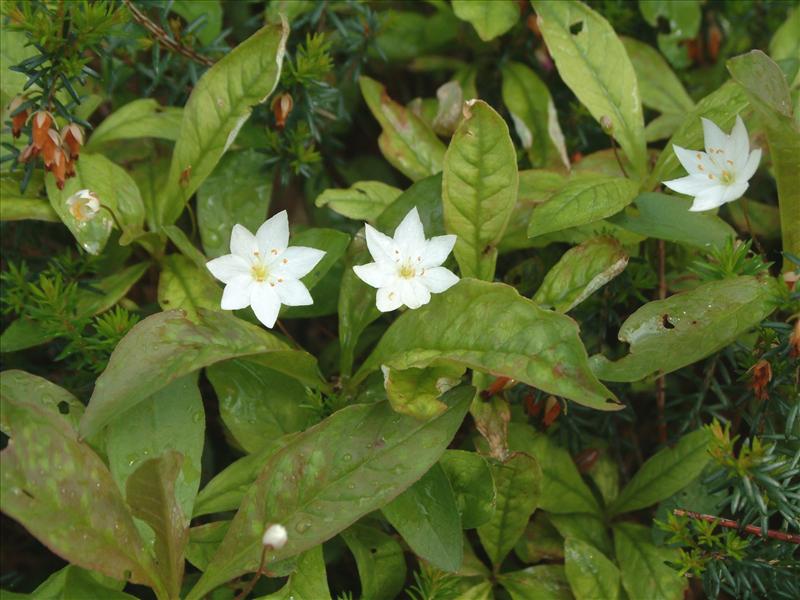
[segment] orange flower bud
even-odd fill
[[[65,151],[65,163],[66,161],[65,173],[66,179],[72,178],[76,175],[75,166],[75,159],[71,158]]]
[[[81,147],[84,143],[84,137],[82,129],[75,123],[70,123],[62,128],[61,137],[63,143],[69,151],[71,157],[74,159],[78,157]]]
[[[26,163],[33,158],[39,154],[39,150],[34,145],[30,144],[31,145],[26,146],[20,155],[18,161],[22,163]]]
[[[769,397],[767,389],[768,385],[772,378],[772,371],[770,363],[766,359],[761,359],[756,363],[752,369],[751,381],[749,387],[755,392],[755,397],[759,400],[767,400]]]
[[[12,122],[12,134],[14,138],[18,138],[20,135],[22,126],[24,125],[27,120],[29,114],[27,108],[15,114],[13,114],[11,118]],[[22,96],[18,96],[13,99],[8,108],[11,113],[13,113],[22,105],[25,100]]]
[[[561,405],[554,396],[549,396],[546,402],[545,408],[546,412],[543,418],[543,426],[548,427],[557,419],[561,412]]]
[[[49,129],[44,142],[42,145],[38,146],[41,151],[44,162],[46,167],[52,167],[57,150],[59,153],[61,149],[61,140],[57,132],[53,129]]]
[[[46,111],[37,111],[32,118],[32,133],[33,143],[38,149],[42,150],[47,143],[48,133],[53,122],[54,121],[52,115]]]
[[[293,99],[287,92],[277,97],[273,102],[272,107],[276,120],[276,124],[278,128],[283,129],[285,126],[286,121],[293,107]]]
[[[63,189],[66,178],[66,167],[67,159],[65,154],[59,147],[54,154],[51,170],[56,180],[56,183],[59,190]]]

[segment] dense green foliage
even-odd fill
[[[456,600],[758,598],[800,598],[800,7],[780,0],[451,0],[376,2],[350,0],[9,0],[2,3],[1,310],[2,598],[383,599]],[[292,238],[277,242],[287,212]],[[278,320],[265,318],[267,292]]]

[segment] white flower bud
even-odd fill
[[[268,527],[263,535],[262,542],[264,546],[268,546],[276,550],[281,549],[286,543],[288,539],[286,528],[279,524],[273,524]]]
[[[69,210],[72,215],[77,221],[82,222],[89,221],[94,218],[99,211],[101,206],[99,198],[94,193],[87,189],[79,191],[68,198],[66,202]]]

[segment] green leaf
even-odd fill
[[[20,94],[28,78],[24,73],[10,70],[11,67],[38,53],[35,47],[29,41],[25,32],[12,30],[7,25],[0,29],[0,69],[0,90],[3,94],[0,98],[0,110],[4,122],[7,117],[7,106],[14,97]]]
[[[531,0],[538,16],[538,23],[550,54],[554,59],[560,76],[599,123],[603,118],[610,119],[612,134],[631,163],[634,176],[641,178],[646,174],[647,152],[644,135],[644,123],[636,75],[623,45],[611,26],[603,17],[579,1]]]
[[[530,247],[531,243],[527,235],[527,229],[531,218],[531,214],[536,206],[544,202],[564,186],[567,180],[565,176],[555,171],[542,169],[534,169],[520,171],[517,203],[512,211],[510,219],[499,248],[501,253],[517,249]]]
[[[383,368],[384,376],[384,384],[389,402],[396,412],[424,420],[428,419],[444,411],[447,407],[437,398],[443,393],[459,383],[465,369],[457,365],[445,364],[433,366],[425,369],[414,368],[403,370],[394,370],[387,367]]]
[[[520,560],[527,564],[538,563],[544,561],[562,561],[564,557],[564,539],[558,531],[550,522],[546,514],[542,511],[538,511],[534,515],[533,519],[527,526],[523,535],[516,544],[514,550]]]
[[[503,235],[517,200],[518,180],[516,153],[504,120],[485,102],[477,100],[466,103],[464,117],[453,136],[445,156],[442,189],[445,227],[448,233],[459,235],[453,252],[463,276],[489,280],[493,279],[497,255],[497,246]]]
[[[412,112],[394,101],[389,97],[384,86],[371,78],[362,76],[359,81],[362,94],[370,110],[383,129],[379,142],[380,149],[387,161],[408,177],[414,181],[436,174],[442,170],[445,147],[430,127]]]
[[[695,106],[682,84],[660,53],[648,44],[632,38],[622,37],[622,42],[634,68],[637,78],[642,104],[663,113],[682,115],[693,110]]]
[[[193,323],[176,311],[158,313],[139,322],[118,344],[111,356],[107,368],[98,379],[85,414],[81,421],[81,436],[91,437],[117,415],[127,410],[180,377],[222,360],[251,355],[261,355],[259,362],[291,375],[312,386],[326,385],[319,378],[315,359],[304,351],[290,349],[288,345],[268,332],[228,314],[200,310],[200,323]]]
[[[281,549],[267,555],[269,563],[295,555],[317,545],[335,535],[364,515],[385,505],[423,475],[436,461],[450,442],[463,419],[474,393],[474,388],[460,387],[445,396],[450,409],[425,424],[395,413],[386,402],[351,406],[337,412],[317,425],[297,435],[267,462],[253,487],[246,495],[226,537],[204,575],[188,595],[187,600],[197,600],[216,587],[233,578],[257,568],[261,552],[261,538],[267,523],[282,523],[289,532],[288,543]],[[343,494],[351,500],[342,503]]]
[[[102,581],[100,575],[73,565],[69,565],[49,576],[31,595],[19,595],[19,600],[32,598],[43,599],[53,599],[76,600],[92,598],[101,598],[105,600],[136,600],[135,596],[130,595],[119,590],[105,585],[108,581]],[[2,594],[3,600],[14,600],[15,597],[4,590]]]
[[[463,542],[462,529],[455,497],[447,475],[440,465],[436,464],[410,487],[382,508],[383,515],[400,534],[415,554],[443,571],[454,572],[460,568],[463,558]]]
[[[675,563],[679,562],[678,550],[659,546],[652,544],[650,532],[646,527],[632,523],[620,523],[613,526],[616,558],[620,569],[623,587],[629,598],[646,598],[650,600],[682,600],[689,581],[680,575],[677,571],[665,563],[668,561]]]
[[[265,161],[264,155],[254,150],[242,150],[223,156],[219,163],[197,190],[197,214],[198,226],[204,251],[209,257],[213,258],[229,253],[231,230],[236,223],[242,225],[254,233],[266,219],[270,203],[272,184],[270,175],[264,171]]]
[[[709,447],[710,438],[707,429],[700,429],[683,436],[674,448],[664,448],[645,462],[609,508],[609,515],[615,515],[647,507],[671,496],[686,486],[701,473],[710,460]]]
[[[279,591],[262,598],[262,600],[330,600],[331,596],[327,581],[326,570],[322,546],[318,545],[302,554],[298,559],[296,569],[290,576],[285,586]]]
[[[265,102],[272,93],[279,79],[289,30],[288,22],[268,24],[239,45],[208,69],[195,86],[184,108],[180,134],[175,145],[166,186],[156,208],[155,222],[159,225],[171,225],[180,215],[188,200],[211,173],[224,153],[233,143],[239,131],[251,114],[252,106]]]
[[[185,552],[187,560],[200,571],[204,571],[216,551],[217,548],[224,538],[230,525],[230,521],[216,521],[193,527],[189,529],[189,539]]]
[[[205,0],[202,2],[196,2],[188,0],[175,0],[170,6],[170,10],[178,14],[185,19],[187,23],[191,23],[201,16],[205,19],[199,29],[194,29],[192,33],[196,36],[203,45],[209,45],[220,35],[222,27],[222,20],[223,16],[222,5],[219,0]]]
[[[697,38],[701,23],[702,13],[699,0],[683,0],[679,2],[674,2],[670,0],[639,0],[639,9],[645,20],[653,27],[658,29],[657,39],[659,48],[673,65],[682,69],[691,66],[692,62],[685,41]],[[666,33],[662,29],[665,24],[669,27]]]
[[[780,211],[783,251],[800,256],[800,187],[800,121],[793,107],[789,86],[779,66],[763,52],[755,50],[747,54],[732,58],[726,64],[733,78],[743,87],[751,105],[764,123],[778,191],[778,202]],[[784,271],[794,270],[794,264],[787,258],[784,262]]]
[[[31,398],[21,399],[4,393],[1,398],[3,425],[10,438],[0,457],[1,484],[0,489],[0,503],[3,513],[16,520],[53,552],[78,566],[98,571],[115,579],[126,580],[154,587],[161,598],[162,587],[154,566],[114,481],[102,460],[84,443],[78,441],[76,433],[69,422],[49,407]]]
[[[625,178],[593,174],[581,174],[573,177],[557,192],[533,210],[527,230],[528,237],[534,237],[593,222],[616,214],[632,202],[637,194],[639,186],[636,182]]]
[[[174,141],[178,139],[184,109],[177,107],[162,107],[156,100],[149,98],[141,98],[133,101],[119,108],[106,117],[92,133],[86,144],[85,151],[98,151],[102,145],[112,141],[151,137]]]
[[[181,471],[183,457],[179,452],[169,451],[159,457],[145,461],[128,478],[126,488],[126,498],[133,515],[149,524],[155,534],[154,551],[157,565],[170,597],[175,598],[179,597],[185,562],[184,553],[188,538],[189,519],[185,517],[176,498],[176,481]]]
[[[562,537],[581,540],[597,548],[602,552],[609,555],[613,554],[613,548],[607,531],[605,522],[599,516],[586,513],[569,513],[565,514],[549,514],[550,521]]]
[[[174,254],[164,257],[158,288],[158,301],[162,310],[182,310],[191,321],[198,321],[198,310],[202,309],[215,310],[219,308],[222,293],[219,287],[207,269],[201,269],[193,262],[181,254]]]
[[[689,198],[651,192],[638,195],[633,204],[621,212],[609,218],[610,223],[644,236],[683,244],[694,247],[707,249],[711,247],[722,246],[731,237],[735,237],[735,232],[728,223],[710,212],[691,212],[689,208],[692,202]]]
[[[781,221],[778,207],[770,204],[766,204],[747,199],[746,203],[750,224],[749,228],[745,217],[743,203],[735,202],[727,203],[722,207],[723,213],[739,231],[747,233],[752,228],[752,234],[760,239],[781,240]]]
[[[512,600],[574,600],[562,565],[541,565],[514,572],[501,574],[497,579],[509,594]]]
[[[482,41],[489,41],[509,31],[517,22],[520,16],[520,6],[515,0],[452,0],[452,6],[454,14],[461,19],[472,24]]]
[[[138,188],[132,177],[121,167],[99,154],[82,153],[79,161],[75,164],[76,176],[67,180],[62,191],[57,188],[54,177],[49,176],[45,178],[48,197],[51,205],[61,220],[69,229],[83,248],[91,254],[99,254],[105,246],[115,223],[108,211],[112,212],[118,223],[123,229],[120,244],[125,245],[142,232],[144,220],[144,205]],[[85,222],[77,221],[67,206],[67,199],[78,191],[88,189],[95,193],[106,210],[102,209],[92,220]]]
[[[314,413],[306,404],[306,390],[298,381],[279,372],[254,363],[242,360],[230,360],[210,366],[206,369],[207,377],[213,386],[218,398],[220,415],[225,425],[239,444],[249,453],[258,451],[273,439],[303,429],[309,425]]]
[[[615,410],[621,407],[610,392],[595,379],[588,370],[585,350],[578,337],[577,325],[568,317],[543,310],[531,301],[522,297],[512,288],[503,284],[464,279],[445,293],[434,296],[429,304],[417,310],[404,312],[388,329],[371,355],[355,375],[355,381],[360,382],[372,371],[383,365],[399,369],[427,366],[436,360],[444,360],[497,375],[504,375],[546,391],[601,410]],[[495,350],[498,343],[504,348],[503,354]]]
[[[391,232],[397,227],[412,208],[417,207],[427,237],[445,234],[442,204],[442,174],[437,174],[415,182],[381,213],[375,222],[375,227],[382,231]]]
[[[773,60],[777,62],[788,59],[796,59],[800,54],[800,10],[796,6],[790,13],[786,20],[778,29],[774,34],[769,44],[769,53]]]
[[[207,257],[194,245],[185,232],[178,227],[173,225],[168,225],[161,228],[167,237],[183,255],[195,264],[198,269],[207,270],[206,264],[208,261]]]
[[[0,179],[0,221],[35,220],[51,222],[59,222],[60,218],[48,201],[37,197],[38,194],[31,195],[30,184],[24,195],[20,191],[20,183],[17,178],[3,175]]]
[[[692,290],[676,294],[666,299],[647,303],[626,319],[619,331],[618,338],[630,344],[630,354],[613,362],[600,355],[592,356],[591,368],[600,379],[608,381],[637,381],[657,371],[668,373],[702,359],[722,349],[772,313],[775,307],[773,284],[771,279],[759,280],[747,275],[703,284]]]
[[[512,450],[526,452],[537,459],[542,468],[542,477],[539,507],[551,513],[585,513],[600,514],[600,509],[592,492],[583,480],[567,450],[559,446],[547,435],[538,433],[529,426],[516,423],[509,423],[509,443]]]
[[[143,262],[126,268],[119,272],[99,280],[89,281],[86,289],[80,289],[77,294],[76,319],[81,319],[105,312],[121,300],[148,269],[149,263]],[[12,352],[43,344],[53,339],[41,322],[22,317],[12,322],[3,332],[0,336],[0,347],[3,352]]]
[[[182,466],[174,486],[179,506],[184,515],[191,515],[200,482],[205,426],[204,408],[195,374],[177,380],[122,414],[109,424],[106,437],[106,449],[110,470],[120,489],[124,491],[130,478],[143,462],[175,451],[182,455]]]
[[[359,524],[355,524],[340,534],[356,560],[361,586],[361,597],[373,600],[394,600],[403,589],[406,575],[406,564],[401,546],[394,538],[374,528]]]
[[[454,493],[463,529],[473,529],[487,523],[491,518],[495,510],[496,500],[496,490],[493,476],[486,459],[477,453],[460,450],[446,450],[439,462],[447,475]]]
[[[612,237],[597,237],[589,240],[567,251],[550,270],[533,298],[534,302],[546,308],[552,308],[559,312],[566,313],[624,270],[628,262],[628,256],[618,241]]]
[[[72,428],[76,430],[79,421],[84,411],[84,405],[68,391],[57,385],[43,378],[24,371],[13,369],[15,370],[3,370],[0,379],[0,395],[4,401],[19,403],[32,402],[69,423]],[[0,429],[7,434],[10,426],[6,424],[5,414],[0,416]]]
[[[381,316],[376,307],[374,290],[359,278],[352,269],[353,265],[366,263],[370,261],[363,232],[360,232],[353,240],[348,250],[345,260],[345,267],[342,277],[338,301],[340,359],[340,372],[343,377],[347,377],[351,375],[357,343],[365,328]]]
[[[729,81],[697,103],[694,110],[685,114],[683,122],[668,142],[659,157],[654,168],[642,189],[651,190],[665,181],[679,177],[686,174],[672,149],[674,144],[689,149],[703,148],[704,140],[701,117],[707,118],[715,123],[724,130],[730,131],[734,123],[736,115],[742,112],[748,105],[747,97],[742,89],[734,82]]]
[[[620,592],[620,575],[618,567],[595,547],[578,539],[567,538],[565,542],[565,570],[566,576],[576,600],[594,600],[600,598],[607,600],[618,600]]]
[[[645,136],[648,143],[668,138],[674,134],[677,129],[681,126],[684,120],[684,113],[664,113],[649,122],[645,128]]]
[[[291,239],[291,245],[316,248],[325,251],[325,255],[319,263],[305,276],[301,280],[310,291],[316,285],[345,253],[350,243],[351,239],[348,234],[334,229],[320,228],[309,228],[293,235]]]
[[[528,152],[531,163],[535,166],[556,168],[569,166],[564,137],[559,124],[556,109],[548,88],[533,70],[521,63],[510,61],[502,67],[502,94],[503,100],[511,115],[517,134],[523,146]],[[522,188],[522,176],[520,172],[520,191]]]
[[[380,21],[380,26],[374,38],[374,50],[370,47],[370,55],[391,62],[404,62],[424,56],[443,49],[457,37],[460,22],[454,16],[448,7],[438,8],[434,14],[423,14],[416,12],[390,9],[377,11],[376,15]]]
[[[318,196],[315,202],[317,207],[327,206],[332,210],[348,218],[373,222],[379,215],[401,195],[402,190],[379,181],[360,181],[345,189],[328,189]]]
[[[229,465],[213,477],[198,494],[195,504],[193,517],[236,510],[240,505],[245,494],[256,480],[261,470],[268,461],[272,455],[289,443],[294,437],[293,433],[277,438],[267,438],[258,451],[240,458]]]
[[[519,453],[513,455],[504,463],[497,463],[490,465],[497,492],[495,510],[490,520],[477,529],[481,543],[489,558],[496,568],[502,563],[507,554],[511,551],[526,529],[529,520],[539,503],[542,480],[542,470],[537,460],[526,454]]]

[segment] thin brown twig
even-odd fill
[[[259,566],[254,577],[247,586],[240,594],[236,596],[235,600],[243,600],[251,593],[262,574],[266,557],[267,549],[271,546],[263,545]]]
[[[760,254],[767,255],[764,249],[756,235],[752,227],[749,215],[748,203],[746,197],[741,197],[742,203],[743,213],[747,230],[757,249]]]
[[[618,152],[617,144],[615,142],[614,138],[610,136],[611,144],[613,151],[614,155],[624,177],[628,178],[628,175]]]
[[[699,513],[682,509],[674,509],[673,514],[677,516],[684,516],[699,520],[715,523],[725,528],[742,531],[761,537],[766,537],[796,544],[800,544],[800,535],[791,533],[773,530],[768,530],[765,532],[759,527],[752,525],[748,525],[742,526],[736,521],[721,518],[717,516]]]
[[[176,52],[196,62],[205,66],[212,66],[215,62],[207,57],[200,54],[169,36],[159,25],[154,22],[135,6],[131,0],[122,0],[127,7],[136,21],[151,33],[159,45],[170,51]]]
[[[666,444],[668,440],[668,435],[666,423],[665,412],[666,387],[665,376],[663,373],[659,373],[656,382],[656,391],[657,411],[658,415],[657,422],[659,442],[662,444]],[[658,266],[659,288],[659,299],[662,300],[666,298],[667,292],[665,269],[665,255],[666,253],[664,240],[658,240]]]

